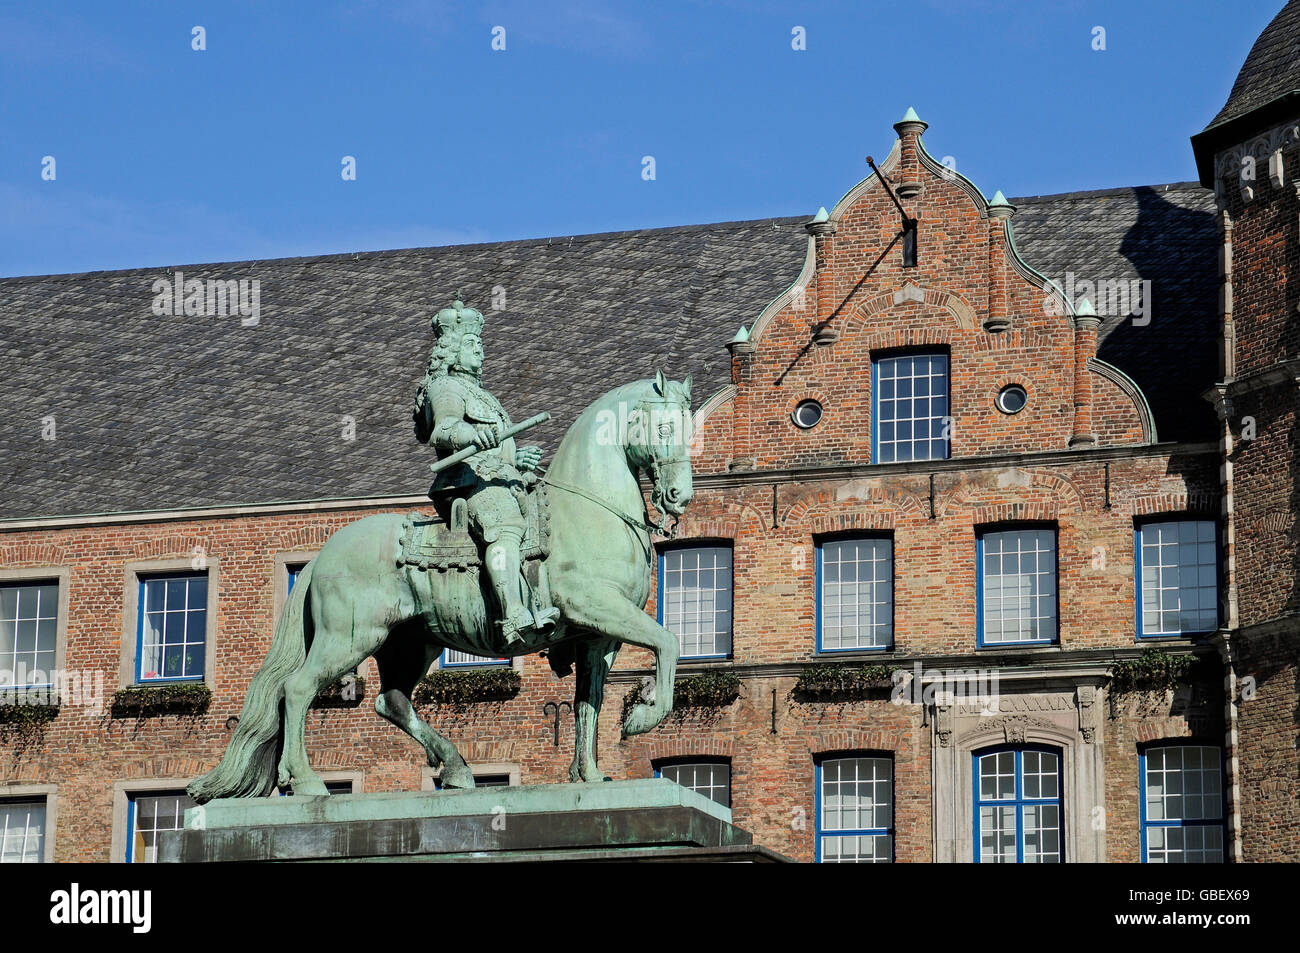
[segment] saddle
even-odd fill
[[[464,498],[452,499],[446,519],[415,513],[404,518],[396,564],[440,572],[477,570],[482,564],[477,545],[469,533],[467,504]],[[549,554],[549,504],[546,484],[539,482],[529,489],[526,497],[525,534],[521,547],[521,565],[529,581],[535,585],[535,568],[529,564],[543,562]]]

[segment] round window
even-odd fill
[[[1013,383],[1002,389],[996,400],[997,408],[1007,414],[1016,414],[1024,408],[1027,402],[1027,394],[1023,387]]]
[[[821,420],[823,413],[822,405],[814,400],[806,400],[799,403],[795,408],[792,415],[793,422],[801,428],[808,429],[813,427]]]

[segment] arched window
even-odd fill
[[[1059,863],[1064,861],[1064,838],[1061,757],[1057,749],[1035,746],[989,748],[973,754],[975,861],[979,863]]]

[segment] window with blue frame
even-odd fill
[[[893,763],[890,757],[826,757],[816,764],[816,861],[824,863],[888,863],[893,861]]]
[[[50,581],[0,585],[0,674],[7,675],[6,684],[15,687],[41,687],[53,684],[57,642],[58,583]]]
[[[1217,746],[1165,745],[1145,748],[1139,755],[1141,787],[1141,841],[1143,861],[1150,863],[1219,863],[1223,861],[1224,816],[1221,751]]]
[[[439,660],[439,667],[444,668],[456,668],[498,666],[509,666],[512,660],[508,657],[484,657],[451,648],[445,648]]]
[[[291,593],[301,572],[306,567],[307,563],[286,563],[287,583],[287,593]]]
[[[730,762],[723,760],[708,761],[700,760],[662,763],[656,767],[655,775],[673,781],[698,793],[723,806],[730,807],[731,801],[731,771]]]
[[[660,552],[657,608],[658,622],[678,636],[682,658],[728,657],[732,648],[732,551],[730,547],[713,545],[668,548]]]
[[[1063,859],[1063,818],[1061,761],[1059,752],[1045,748],[1021,747],[976,752],[973,756],[975,861],[981,863],[1061,863]]]
[[[142,577],[139,581],[139,607],[136,676],[139,682],[179,680],[201,680],[204,676],[207,629],[208,576],[205,572]]]
[[[925,353],[882,357],[872,362],[872,462],[886,463],[948,459],[950,454],[949,359],[945,353]]]
[[[184,829],[184,810],[198,806],[185,792],[175,793],[161,792],[157,793],[130,795],[128,805],[128,828],[126,842],[126,862],[131,863],[153,863],[157,861],[157,837],[159,832]]]
[[[891,648],[893,641],[893,546],[891,537],[825,540],[817,546],[816,608],[818,651],[829,652]]]
[[[495,773],[481,774],[476,773],[473,775],[476,788],[503,786],[511,786],[511,779],[509,774],[493,774]],[[433,785],[435,790],[442,790],[440,778],[436,777],[433,780]]]
[[[1135,556],[1139,602],[1137,614],[1138,637],[1165,637],[1214,632],[1219,626],[1219,574],[1217,524],[1210,520],[1162,520],[1142,523],[1136,530]]]
[[[326,789],[329,795],[348,795],[356,793],[353,780],[325,780]],[[277,792],[279,796],[290,796],[290,791],[281,788],[277,788]]]
[[[977,535],[977,639],[979,645],[1036,644],[1054,643],[1058,636],[1057,549],[1055,529],[1042,527],[1015,528],[982,530]]]

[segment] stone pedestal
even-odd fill
[[[186,829],[159,834],[159,862],[469,861],[474,862],[563,861],[707,861],[780,862],[788,859],[753,844],[751,835],[731,824],[731,810],[668,780],[646,779],[617,782],[480,788],[474,790],[218,800],[186,812]]]

